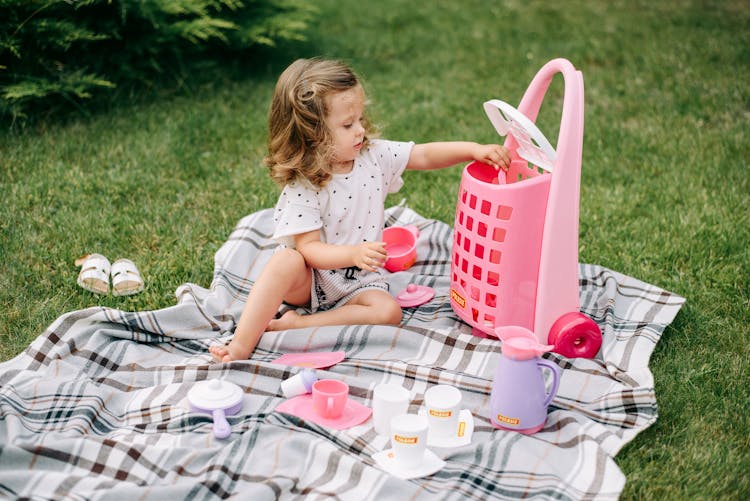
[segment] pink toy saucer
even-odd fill
[[[325,418],[316,413],[313,409],[313,399],[311,394],[303,394],[283,402],[275,408],[276,411],[296,416],[303,419],[311,421],[317,424],[338,430],[344,430],[362,423],[368,419],[372,413],[371,409],[353,400],[348,398],[341,416],[337,418]]]
[[[406,308],[419,306],[428,302],[435,296],[435,290],[428,286],[423,286],[414,284],[410,284],[396,296],[396,300],[402,308]]]
[[[330,367],[342,361],[345,357],[345,351],[337,351],[335,352],[316,352],[294,353],[286,354],[272,361],[273,363],[290,366],[294,366],[320,369]]]

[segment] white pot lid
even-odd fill
[[[197,382],[189,391],[187,396],[190,403],[196,407],[207,410],[224,409],[232,407],[238,404],[242,399],[243,393],[241,388],[236,384],[226,381],[216,379]]]
[[[518,144],[517,153],[519,157],[549,172],[553,170],[554,163],[556,159],[556,152],[547,139],[534,123],[520,111],[504,101],[494,99],[484,103],[484,109],[486,113],[499,135],[504,136],[509,134],[513,136]]]

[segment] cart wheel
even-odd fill
[[[550,330],[547,343],[555,345],[554,351],[568,358],[593,358],[598,352],[602,343],[601,331],[597,324],[587,316],[579,312],[572,312],[563,315],[557,319]]]

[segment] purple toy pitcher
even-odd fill
[[[506,326],[495,329],[498,336],[502,341],[502,352],[492,386],[490,404],[490,419],[493,426],[501,429],[517,431],[524,434],[532,434],[542,429],[546,421],[548,406],[557,392],[559,384],[559,367],[552,362],[539,358],[542,353],[552,350],[554,346],[540,344],[532,332],[526,328],[515,326]],[[550,369],[553,379],[550,391],[546,391],[542,368]]]

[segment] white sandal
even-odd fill
[[[78,276],[77,281],[78,285],[84,289],[97,294],[108,294],[109,290],[110,262],[104,255],[96,254],[87,254],[79,258],[75,262],[76,266],[81,266],[81,270]]]
[[[112,290],[113,296],[123,296],[135,294],[143,290],[144,286],[144,282],[138,269],[132,260],[121,258],[115,261],[111,267]]]

